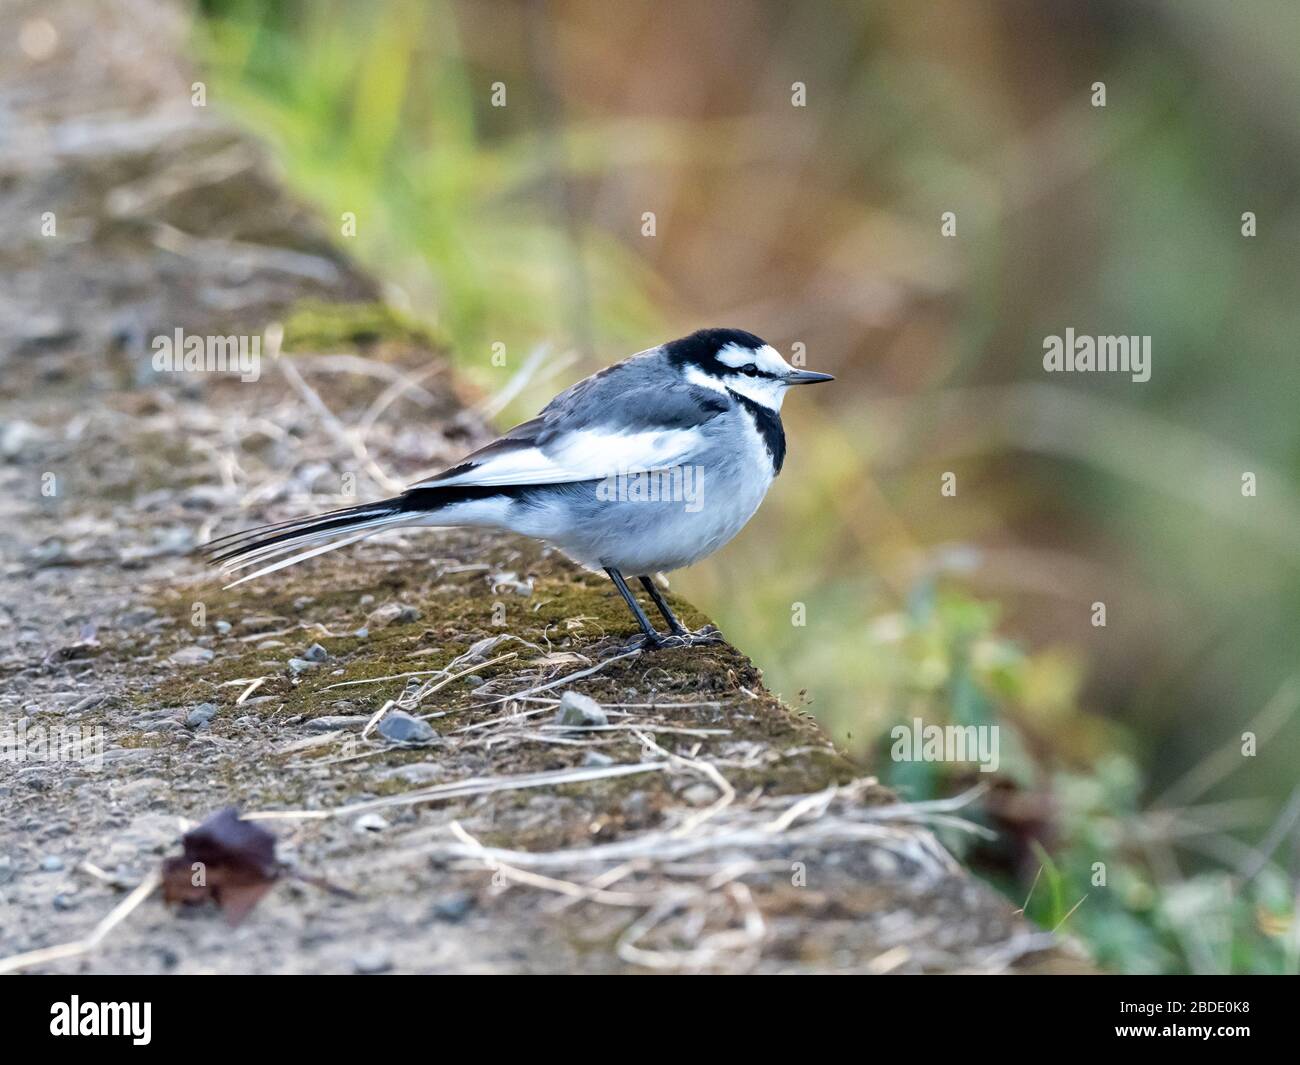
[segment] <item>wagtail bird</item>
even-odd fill
[[[260,577],[388,528],[406,526],[492,526],[551,543],[581,565],[606,572],[638,622],[645,647],[687,643],[706,636],[689,632],[675,617],[651,576],[693,564],[728,543],[750,519],[782,467],[787,445],[779,412],[789,386],[833,380],[830,375],[791,367],[774,348],[749,332],[722,328],[702,330],[638,354],[582,380],[553,399],[536,418],[519,425],[450,468],[392,498],[229,535],[204,546],[210,560],[229,572],[260,566],[229,586]],[[624,574],[637,578],[671,629],[667,637],[656,631],[629,588]]]

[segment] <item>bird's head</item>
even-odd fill
[[[772,410],[779,410],[786,391],[791,386],[833,380],[832,375],[794,368],[771,346],[753,334],[738,329],[715,328],[698,331],[688,336],[668,343],[663,347],[668,359],[691,383],[720,392],[730,390]]]

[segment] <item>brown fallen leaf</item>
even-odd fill
[[[232,928],[242,922],[275,882],[284,877],[290,877],[344,898],[355,899],[357,895],[320,877],[307,875],[289,869],[275,857],[275,836],[254,822],[242,820],[233,806],[210,816],[182,837],[183,855],[165,859],[161,867],[164,901],[185,906],[197,906],[209,901],[216,903]]]
[[[232,928],[241,922],[281,875],[282,869],[275,856],[275,837],[259,825],[242,820],[233,806],[212,815],[182,837],[183,855],[164,860],[162,868],[164,901],[191,907],[209,901],[215,902]]]

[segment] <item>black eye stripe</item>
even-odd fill
[[[753,361],[736,365],[715,358],[709,366],[705,368],[707,372],[716,377],[741,376],[766,380],[779,380],[781,375],[769,372],[761,368]]]

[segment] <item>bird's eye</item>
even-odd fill
[[[744,365],[740,368],[739,372],[747,376],[753,377],[759,375],[759,370],[754,363]]]

